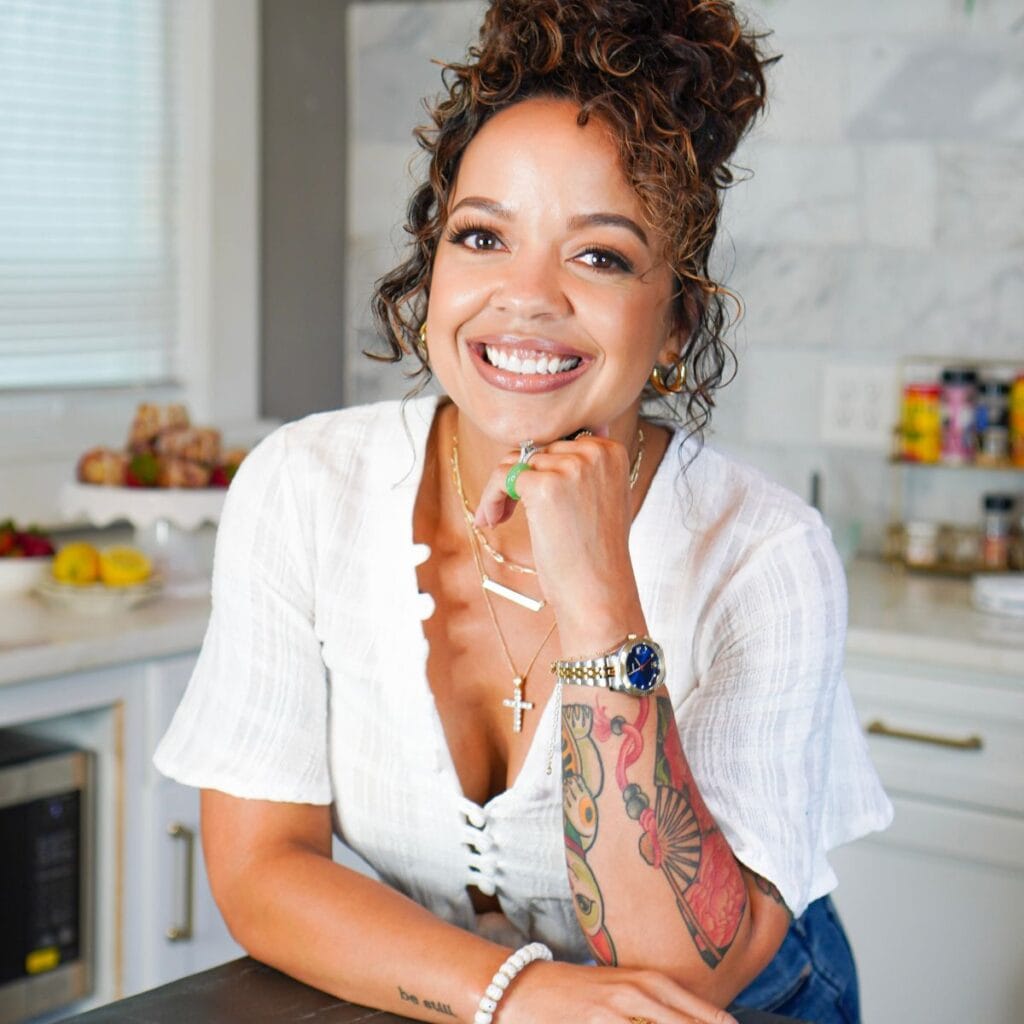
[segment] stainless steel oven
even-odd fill
[[[65,744],[10,730],[0,730],[0,1024],[11,1024],[72,1002],[91,992],[93,983],[93,845],[92,754]]]

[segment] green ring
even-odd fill
[[[515,487],[516,481],[522,472],[531,468],[528,463],[520,461],[513,465],[509,470],[506,476],[505,483],[505,490],[507,494],[512,500],[517,501],[522,500]]]

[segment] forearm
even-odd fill
[[[563,711],[563,781],[566,857],[577,915],[598,962],[658,968],[719,1005],[725,1005],[758,972],[775,949],[758,934],[748,889],[754,887],[754,877],[743,873],[719,828],[705,806],[684,755],[668,697],[643,698],[567,686]]]
[[[235,938],[253,956],[310,985],[352,1001],[423,1021],[471,1021],[482,991],[510,951],[445,922],[389,887],[334,863],[317,852],[296,845],[251,860],[231,883],[220,888],[219,902]]]

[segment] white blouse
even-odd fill
[[[158,770],[183,783],[250,798],[332,805],[335,830],[385,881],[438,915],[467,929],[482,930],[465,887],[495,895],[517,935],[546,942],[560,958],[583,961],[591,956],[574,916],[564,860],[559,763],[547,774],[548,748],[558,724],[552,696],[519,776],[509,789],[480,806],[463,796],[426,675],[427,646],[421,622],[433,613],[432,597],[418,593],[416,568],[430,552],[412,539],[413,511],[436,401],[433,397],[318,414],[278,429],[248,456],[228,492],[217,540],[211,620],[191,683],[154,758]],[[684,749],[704,799],[740,861],[775,884],[795,915],[837,883],[825,855],[833,847],[888,825],[893,812],[872,766],[842,673],[846,612],[844,572],[819,514],[756,471],[675,434],[630,531],[630,550],[650,634],[664,646],[668,687]]]

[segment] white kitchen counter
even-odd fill
[[[912,574],[878,561],[858,560],[850,567],[850,621],[847,650],[852,654],[1015,675],[1024,680],[1024,619],[983,614],[971,608],[967,581]],[[188,652],[200,647],[210,609],[207,598],[160,597],[132,611],[104,617],[87,617],[53,611],[32,596],[8,597],[0,597],[0,685],[70,673],[81,670]]]
[[[209,614],[208,597],[185,598],[161,596],[133,610],[105,616],[89,616],[53,610],[31,595],[1,596],[0,601],[0,686],[197,650],[201,643]]]
[[[934,666],[984,671],[1015,676],[1024,684],[1024,618],[983,613],[974,609],[970,601],[970,584],[968,580],[909,572],[901,567],[874,560],[856,560],[849,568],[849,625],[847,647],[848,655],[875,657]]]

